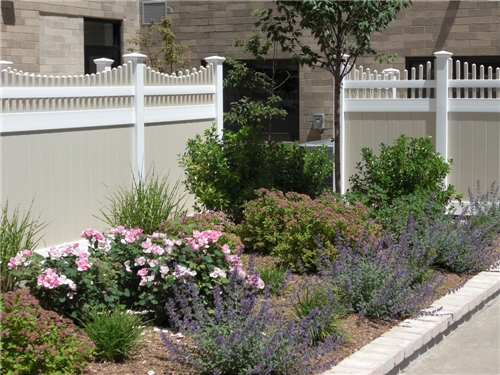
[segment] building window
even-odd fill
[[[276,119],[271,122],[271,137],[284,141],[299,141],[299,68],[298,63],[288,60],[277,60],[277,77],[276,81],[282,83],[275,93],[282,98],[281,107],[287,111],[287,115],[284,120]],[[224,112],[230,111],[230,103],[238,101],[244,96],[248,96],[253,100],[265,100],[267,95],[259,94],[244,94],[230,88],[224,88]],[[271,73],[272,69],[271,61],[260,64],[253,60],[241,60],[249,66],[258,71]],[[223,69],[225,78],[229,68],[225,63]],[[225,124],[224,127],[237,131],[237,128],[230,127]]]
[[[85,74],[89,74],[96,73],[96,66],[93,60],[97,58],[108,58],[114,60],[112,67],[116,67],[120,65],[121,61],[121,36],[120,38],[121,21],[94,19],[84,18],[84,44],[85,66]]]
[[[500,67],[500,56],[452,56],[453,65],[452,70],[452,79],[472,79],[472,64],[476,64],[476,78],[480,78],[480,66],[484,65],[484,79],[497,79],[496,73],[496,69]],[[434,57],[406,57],[406,68],[407,69],[411,78],[411,69],[416,68],[416,79],[434,79]],[[426,65],[428,60],[431,62],[430,77],[427,77]],[[460,75],[457,78],[456,61],[460,61]],[[424,65],[423,77],[419,77],[419,65]],[[492,98],[497,98],[498,93],[496,88],[492,88]],[[465,77],[464,65],[467,61],[468,67],[468,76]],[[453,98],[457,97],[458,93],[455,87],[452,92]],[[492,77],[488,77],[488,67],[492,67]],[[422,89],[421,97],[426,97],[426,89]],[[430,98],[434,98],[434,89],[430,89]],[[464,90],[462,87],[459,97],[464,97]],[[472,88],[469,89],[469,97],[472,97]],[[478,87],[476,94],[479,98],[480,92]],[[487,95],[487,89],[485,89],[485,95]]]

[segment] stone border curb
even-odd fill
[[[470,319],[470,317],[482,309],[488,301],[493,299],[500,294],[500,265],[488,271],[482,272],[466,282],[462,288],[437,300],[427,309],[423,310],[431,312],[440,309],[434,314],[405,320],[375,340],[343,360],[333,368],[320,375],[395,375],[405,368],[414,360],[445,338],[460,325]]]

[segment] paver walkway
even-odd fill
[[[428,310],[431,314],[405,320],[369,344],[359,350],[322,375],[400,375],[500,375],[500,265],[495,268],[482,272],[474,277],[455,293],[449,294],[435,301]]]
[[[487,303],[484,308],[475,315],[468,321],[464,323],[442,341],[414,361],[400,373],[406,375],[500,375],[500,295],[493,300]]]

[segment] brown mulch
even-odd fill
[[[180,368],[178,364],[170,360],[166,349],[161,340],[159,329],[148,328],[142,340],[142,345],[133,359],[121,363],[103,362],[93,362],[88,366],[90,375],[146,375],[150,374],[159,375],[178,375],[190,373],[188,368]],[[399,323],[398,319],[384,320],[375,320],[357,317],[354,313],[345,317],[341,324],[346,334],[346,340],[338,349],[328,355],[326,359],[338,356],[340,360],[347,357],[386,332]],[[453,274],[445,274],[445,279],[435,296],[436,299],[459,287],[466,281],[466,277]],[[173,336],[171,332],[165,330],[168,337],[173,340],[187,340]]]

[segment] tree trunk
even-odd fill
[[[335,188],[335,192],[341,194],[341,172],[340,167],[342,154],[341,156],[340,139],[340,98],[341,86],[342,82],[340,77],[334,77],[334,142],[334,168]]]

